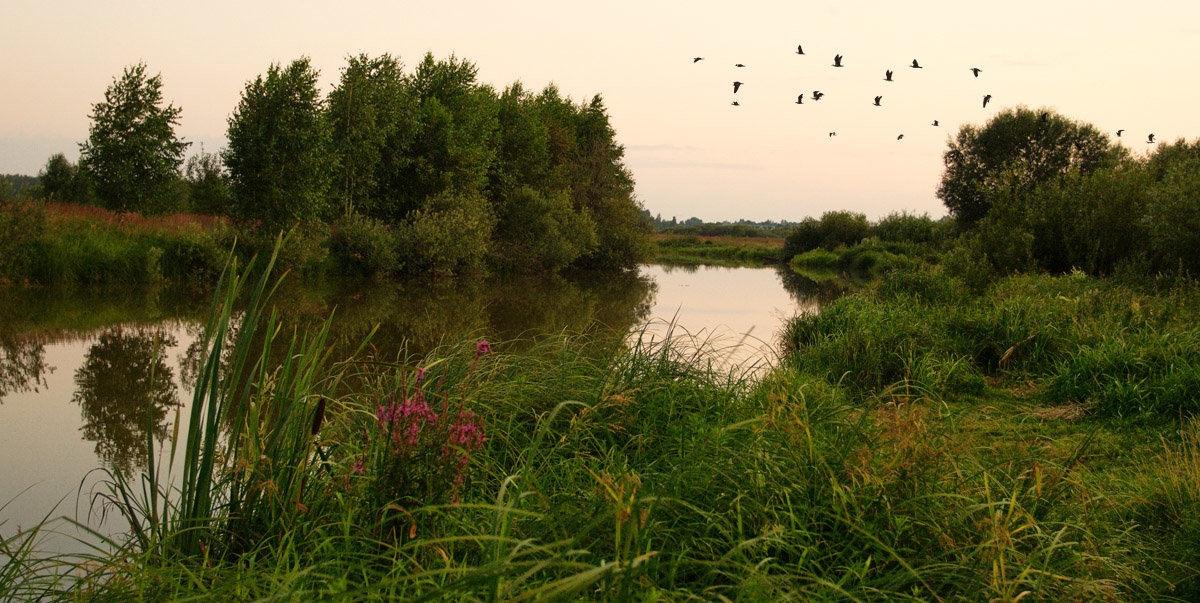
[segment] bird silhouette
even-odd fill
[[[1043,123],[1047,123],[1049,119],[1049,115],[1048,112],[1044,112],[1040,114],[1040,121]]]
[[[874,105],[877,106],[881,106],[881,102],[882,96],[875,96],[874,99]]]
[[[693,60],[694,63],[703,60],[703,57],[694,57]]]
[[[743,83],[739,81],[734,81],[733,84],[733,90],[735,94],[737,93],[740,87]]]
[[[842,67],[843,65],[841,64],[843,56],[839,54],[837,54],[836,56],[835,54],[833,66],[836,67]]]
[[[904,138],[904,134],[899,134],[897,138],[897,140],[901,140]]]
[[[983,106],[985,109],[992,96],[993,95],[988,94],[983,97]]]
[[[733,106],[739,106],[741,105],[737,102],[739,101],[734,101],[730,104]]]
[[[1125,129],[1118,129],[1116,132],[1116,136],[1119,137],[1121,137],[1124,130]]]
[[[736,65],[735,63],[735,67],[737,67],[741,68],[745,67],[745,65],[741,63],[737,63]]]
[[[885,73],[885,81],[893,81],[892,77],[893,75],[893,71],[888,69]]]
[[[911,66],[913,68],[922,68],[922,66],[918,63],[917,59],[913,59]]]
[[[1147,143],[1150,144],[1154,143],[1154,140],[1155,136],[1152,132],[1148,137]]]
[[[982,70],[980,68],[974,67],[970,69],[975,77],[977,78],[979,74]]]
[[[814,90],[812,94],[812,98],[815,102],[816,101],[820,100],[824,95],[825,94],[817,90]]]
[[[939,121],[935,119],[932,123],[933,126],[939,126]]]
[[[799,94],[796,101],[794,102],[797,104],[803,104],[803,94]]]
[[[837,135],[838,134],[834,131],[830,131],[828,135],[829,137],[833,137]]]
[[[798,45],[797,48],[797,54],[801,55],[806,54],[803,52],[802,45]]]

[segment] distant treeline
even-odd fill
[[[665,221],[660,213],[652,216],[647,210],[642,210],[643,217],[653,228],[656,232],[668,234],[689,234],[701,236],[756,237],[778,238],[786,235],[786,230],[798,223],[785,220],[758,222],[744,219],[733,222],[725,221],[709,223],[695,216],[679,222],[675,216]]]
[[[317,90],[318,73],[305,57],[284,65],[272,64],[266,73],[247,83],[228,121],[228,146],[218,154],[201,152],[184,160],[187,144],[173,135],[181,109],[163,103],[159,76],[148,76],[143,64],[126,69],[93,108],[91,131],[76,165],[60,154],[50,157],[33,187],[27,177],[9,178],[13,186],[4,194],[101,206],[112,211],[157,214],[183,212],[227,216],[244,227],[275,231],[302,224],[328,225],[326,246],[344,271],[364,273],[450,273],[483,270],[552,271],[567,267],[628,268],[645,259],[648,249],[643,234],[648,231],[606,109],[599,95],[583,103],[566,98],[552,84],[535,94],[516,82],[500,91],[476,81],[476,65],[459,59],[436,60],[429,54],[409,73],[397,57],[350,56],[336,87],[326,96]]]

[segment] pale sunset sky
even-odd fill
[[[5,34],[0,39],[0,172],[36,175],[53,152],[78,159],[78,143],[87,137],[91,107],[123,68],[141,61],[163,78],[165,98],[183,110],[177,134],[210,152],[222,148],[227,119],[246,83],[271,65],[308,55],[321,73],[322,92],[331,90],[348,55],[392,53],[410,69],[427,53],[472,61],[481,81],[499,90],[516,80],[535,91],[552,82],[577,102],[602,95],[645,208],[666,218],[793,220],[841,209],[863,212],[873,220],[897,211],[945,215],[935,194],[947,141],[963,123],[983,124],[994,113],[1014,106],[1045,107],[1099,127],[1138,154],[1149,152],[1148,133],[1165,142],[1200,137],[1200,2],[1145,2],[1026,0],[987,3],[961,0],[732,2],[632,0],[591,3],[555,1],[349,2],[197,2],[8,0],[0,9]],[[832,68],[834,54],[843,54],[843,69]],[[732,81],[744,82],[735,96]],[[812,90],[826,95],[813,103]]]

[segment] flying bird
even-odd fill
[[[798,45],[797,48],[797,54],[801,55],[806,54],[803,52],[802,45]]]
[[[694,57],[693,60],[694,63],[703,60],[703,57]]]
[[[730,104],[733,106],[740,106],[740,104],[736,101],[734,101]]]
[[[932,123],[932,126],[939,126],[939,121],[935,119]]]
[[[1116,132],[1116,136],[1119,137],[1121,137],[1124,130],[1125,129],[1118,129]]]
[[[977,78],[979,74],[982,70],[980,68],[974,67],[970,69],[975,77]]]
[[[897,140],[901,140],[904,138],[904,134],[899,134],[897,138]]]
[[[739,91],[738,90],[743,83],[739,81],[734,81],[733,84],[733,90],[735,94]]]
[[[745,67],[745,65],[741,63],[737,63],[736,65],[735,63],[735,67],[737,67],[741,68]]]
[[[829,137],[833,137],[837,135],[838,134],[834,131],[830,131],[828,135]]]
[[[922,66],[918,63],[917,59],[913,59],[911,66],[913,68],[922,68]]]
[[[885,81],[893,81],[892,77],[893,75],[893,71],[888,69],[885,73]]]
[[[812,94],[812,98],[815,102],[816,101],[820,100],[824,95],[825,94],[817,90],[814,90]]]
[[[988,94],[983,97],[983,106],[985,109],[992,96],[993,95]]]
[[[1155,136],[1152,132],[1148,137],[1147,143],[1150,144],[1154,143],[1154,140]]]
[[[837,54],[836,56],[835,54],[833,66],[836,67],[842,67],[841,61],[842,61],[843,56],[839,54]]]
[[[877,106],[881,106],[881,102],[882,96],[875,96],[874,99],[874,105]]]
[[[803,104],[803,94],[799,94],[796,101],[794,102],[797,104]]]

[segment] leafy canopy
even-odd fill
[[[1075,121],[1049,110],[1035,111],[1022,106],[996,114],[983,128],[968,124],[962,127],[944,155],[945,171],[937,190],[937,195],[961,223],[968,226],[983,218],[991,208],[990,192],[1002,186],[1012,186],[1017,192],[1031,190],[1038,185],[1072,172],[1087,174],[1100,168],[1113,166],[1129,156],[1123,147],[1112,144],[1106,134],[1089,124]]]
[[[143,62],[126,69],[106,90],[103,101],[94,105],[88,140],[81,144],[80,168],[89,175],[97,198],[101,205],[115,211],[136,211],[144,213],[159,213],[172,210],[177,201],[174,188],[188,143],[177,138],[173,129],[178,123],[181,109],[170,104],[163,105],[162,83],[160,75],[148,76]]]

